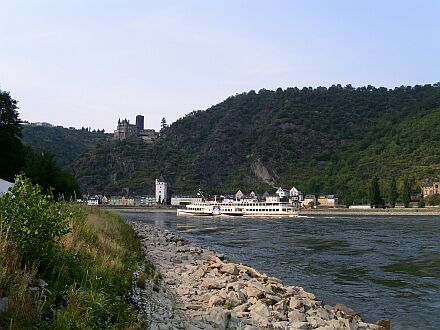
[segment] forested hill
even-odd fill
[[[35,151],[49,151],[53,156],[58,165],[66,169],[71,170],[71,165],[74,160],[78,159],[80,155],[95,148],[97,144],[103,143],[108,139],[110,135],[100,131],[90,131],[87,129],[70,129],[62,127],[46,127],[42,126],[22,125],[22,139],[25,144],[30,145]]]
[[[178,120],[165,130],[157,143],[148,145],[134,141],[104,144],[95,151],[84,155],[74,164],[75,174],[83,188],[90,188],[109,193],[128,187],[137,192],[151,192],[153,179],[161,173],[169,182],[174,192],[193,192],[199,187],[210,192],[234,192],[240,188],[244,191],[255,190],[261,192],[273,186],[290,187],[294,185],[308,193],[337,193],[345,202],[360,201],[368,195],[369,180],[374,176],[378,176],[383,186],[394,176],[400,183],[407,175],[419,183],[424,179],[440,176],[440,84],[389,89],[369,87],[358,88],[335,86],[328,88],[299,88],[253,91],[233,96],[205,111],[195,111]]]

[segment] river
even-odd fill
[[[371,322],[384,318],[391,320],[392,329],[440,329],[440,217],[309,217],[287,218],[185,217],[178,217],[170,213],[122,213],[124,217],[146,222],[178,233],[194,242],[227,255],[234,261],[245,263],[270,275],[280,278],[287,284],[298,285],[315,294],[319,298],[331,304],[342,303],[358,311],[366,321]]]

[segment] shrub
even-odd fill
[[[58,245],[58,240],[69,231],[69,220],[67,214],[60,203],[55,202],[52,196],[48,195],[42,195],[39,185],[33,186],[30,180],[21,175],[16,177],[15,184],[0,199],[0,224],[4,229],[8,229],[10,238],[16,245],[25,262],[30,261],[39,261],[48,260],[55,255]]]

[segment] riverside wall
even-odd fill
[[[163,277],[159,285],[148,282],[144,288],[134,285],[132,299],[144,316],[149,329],[264,329],[288,330],[299,329],[348,329],[352,330],[381,329],[389,329],[389,324],[385,319],[376,324],[366,323],[358,313],[342,304],[330,305],[316,298],[314,294],[305,291],[302,287],[283,284],[279,279],[266,275],[247,265],[231,262],[227,257],[209,249],[198,246],[175,234],[142,222],[127,221],[137,233],[147,259],[152,261]],[[139,276],[143,269],[139,269],[135,276]]]

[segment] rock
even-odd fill
[[[243,293],[239,291],[239,292],[232,291],[228,293],[227,299],[233,303],[234,303],[235,306],[239,305],[245,302],[246,302],[246,298],[244,294]]]
[[[210,310],[208,315],[206,316],[206,320],[216,326],[218,329],[225,330],[228,328],[229,322],[231,318],[231,312],[222,308],[218,307],[215,307]]]
[[[231,289],[237,292],[245,287],[243,281],[238,281],[236,282],[228,283],[226,286],[226,287],[229,291]]]
[[[342,304],[339,304],[339,303],[335,305],[334,308],[336,311],[340,311],[343,312],[344,315],[349,316],[353,316],[358,315],[358,312]]]
[[[294,309],[288,312],[288,316],[289,320],[299,322],[305,322],[306,320],[306,315],[298,310]]]
[[[309,324],[306,322],[291,322],[287,328],[285,329],[288,330],[305,330],[311,328]]]
[[[205,273],[204,269],[200,268],[198,268],[191,276],[191,277],[199,279],[203,277],[205,274]]]
[[[238,312],[238,313],[241,312],[248,312],[251,305],[250,303],[246,303],[239,305],[234,308],[233,311]]]
[[[307,317],[307,322],[314,328],[321,327],[326,325],[326,321],[316,316],[311,316]]]
[[[390,320],[384,319],[380,320],[378,320],[375,324],[383,328],[380,329],[387,330],[391,329],[391,325]]]
[[[333,319],[334,315],[334,314],[328,311],[327,309],[321,307],[314,310],[314,314],[321,319],[326,320],[328,320]]]
[[[218,306],[223,306],[225,302],[225,299],[217,295],[213,295],[209,300],[208,305],[209,307]]]
[[[239,273],[239,271],[236,265],[232,263],[227,263],[229,264],[225,264],[221,265],[220,269],[220,273],[227,273],[233,275],[238,275]]]
[[[230,291],[226,289],[228,288],[223,288],[219,290],[218,293],[219,296],[225,299],[227,299],[229,292]]]
[[[282,314],[284,314],[287,310],[287,303],[284,299],[273,305],[273,310],[278,312]]]
[[[276,322],[273,322],[272,325],[274,330],[285,330],[289,324],[289,322],[287,321],[280,321]]]
[[[296,299],[295,297],[291,297],[289,301],[289,309],[291,310],[296,309],[300,309],[303,305],[303,300],[301,299]]]
[[[264,292],[257,288],[253,286],[249,286],[245,288],[246,293],[247,297],[251,297],[260,298],[264,297]]]
[[[202,288],[211,289],[221,289],[225,287],[225,282],[220,281],[213,278],[209,278],[204,280],[201,285]]]
[[[260,302],[250,308],[250,315],[259,325],[264,327],[268,325],[269,321],[269,315],[270,315],[268,307],[264,304]]]

